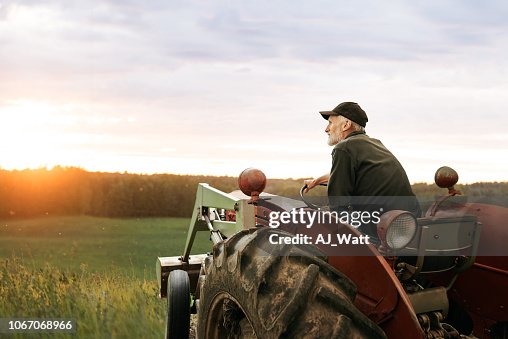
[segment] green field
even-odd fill
[[[168,256],[179,255],[183,252],[189,220],[184,218],[117,219],[77,216],[73,217],[49,217],[26,219],[0,219],[0,318],[23,318],[27,317],[48,318],[71,318],[77,321],[77,335],[60,335],[56,337],[103,338],[152,338],[163,337],[165,317],[165,302],[157,297],[158,289],[155,277],[155,263],[157,256]],[[193,253],[204,253],[212,249],[207,232],[199,233]],[[21,334],[12,338],[39,337],[39,335]],[[54,333],[43,337],[54,338]],[[0,337],[6,336],[0,332]]]
[[[155,264],[157,256],[174,256],[182,254],[189,225],[189,218],[155,218],[125,219],[103,218],[84,216],[66,216],[64,217],[48,217],[25,219],[0,219],[0,258],[8,258],[14,255],[23,259],[24,264],[35,267],[40,267],[47,263],[62,269],[78,271],[83,267],[92,272],[102,272],[114,270],[141,278],[155,279]],[[193,253],[204,253],[211,250],[211,243],[206,232],[200,232],[193,248]]]

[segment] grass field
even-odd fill
[[[66,216],[64,217],[47,217],[27,219],[0,220],[0,258],[8,258],[14,255],[23,259],[23,263],[29,267],[41,267],[47,262],[58,268],[78,271],[84,266],[90,272],[103,272],[113,270],[141,278],[155,279],[155,263],[157,256],[173,256],[182,254],[190,219],[182,218],[161,218],[117,219],[82,216]],[[193,248],[193,253],[205,253],[212,248],[206,232],[200,232]]]
[[[179,255],[183,252],[189,220],[178,218],[115,219],[78,216],[74,217],[48,217],[29,219],[0,220],[0,318],[23,318],[27,317],[50,318],[74,318],[78,324],[77,338],[154,338],[163,337],[165,318],[165,302],[157,297],[157,282],[155,278],[155,257]],[[211,246],[207,232],[199,234],[193,253],[210,252]],[[33,337],[24,334],[13,338]],[[55,333],[41,337],[54,338]],[[68,335],[59,335],[59,337],[77,337]]]

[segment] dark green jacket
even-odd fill
[[[421,213],[420,208],[412,189],[405,171],[395,156],[378,140],[370,137],[363,132],[353,132],[345,139],[337,144],[332,151],[332,165],[328,189],[330,208],[337,211],[350,210],[382,210],[382,212],[395,209],[407,210],[419,217]]]

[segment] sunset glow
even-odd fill
[[[357,101],[369,115],[367,134],[380,140],[399,158],[412,182],[432,182],[435,169],[445,164],[456,168],[463,182],[488,181],[508,181],[508,148],[506,104],[508,70],[505,17],[508,13],[505,3],[480,4],[456,2],[395,3],[383,4],[383,17],[377,2],[316,4],[272,3],[212,3],[120,2],[11,1],[0,5],[0,122],[0,169],[17,169],[62,166],[77,166],[91,171],[228,175],[235,176],[247,167],[259,167],[270,177],[314,177],[329,170],[331,149],[326,144],[325,123],[317,111],[331,109],[342,101]]]
[[[62,136],[56,127],[60,124],[70,123],[58,116],[57,108],[47,104],[29,101],[29,100],[11,101],[1,109],[0,113],[3,121],[0,127],[0,135],[2,167],[11,168],[39,167],[49,165],[53,165],[66,158],[57,147],[61,142]]]

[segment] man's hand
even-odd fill
[[[310,179],[304,180],[304,184],[308,185],[307,186],[307,188],[303,191],[306,193],[311,189],[323,183],[327,183],[329,181],[330,175],[331,174],[327,173],[315,179]]]

